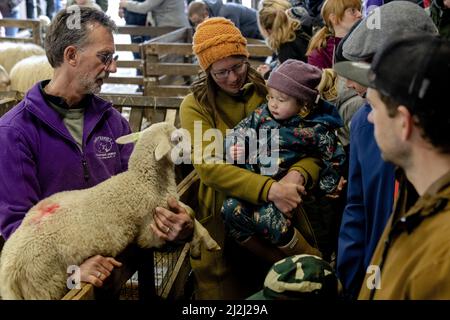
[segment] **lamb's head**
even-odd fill
[[[173,165],[174,161],[172,160],[171,151],[178,141],[176,137],[177,129],[172,124],[165,122],[156,123],[140,132],[134,133],[121,137],[116,140],[117,143],[122,144],[136,142],[134,149],[129,161],[129,169],[140,170],[154,166],[155,161],[168,161]]]

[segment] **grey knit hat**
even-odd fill
[[[450,72],[450,41],[426,34],[401,35],[387,41],[385,45],[377,51],[371,64],[363,62],[340,62],[335,65],[336,70],[339,74],[364,86],[374,88],[384,95],[392,98],[398,103],[406,106],[417,112],[431,112],[431,107],[437,110],[440,106],[447,107],[444,101],[446,98],[444,93],[448,88],[448,76]]]
[[[319,95],[317,88],[321,80],[322,73],[320,69],[316,67],[298,60],[289,59],[284,62],[276,69],[272,71],[268,80],[267,85],[269,87],[280,91],[301,101],[311,103],[317,102]]]
[[[434,35],[438,35],[438,31],[432,20],[427,14],[424,9],[414,3],[406,1],[392,1],[372,11],[370,15],[363,19],[361,22],[348,37],[343,45],[343,56],[347,59],[353,61],[370,61],[377,50],[389,39],[398,34],[405,33],[423,32]]]

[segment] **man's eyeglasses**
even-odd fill
[[[233,73],[238,75],[242,74],[245,70],[245,68],[248,64],[247,60],[242,62],[235,65],[229,69],[227,69],[215,72],[211,70],[211,72],[217,80],[224,80],[229,77],[230,72],[234,72]]]
[[[106,69],[109,67],[113,60],[116,61],[118,60],[118,55],[114,55],[113,53],[106,54],[102,54],[98,53],[97,56],[102,63],[104,64]]]

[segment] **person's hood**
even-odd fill
[[[308,115],[304,120],[305,121],[316,123],[326,124],[330,127],[336,129],[343,127],[343,121],[334,105],[331,104],[324,100],[320,99],[317,107],[312,114]]]
[[[204,2],[208,7],[210,12],[210,16],[213,17],[217,17],[219,14],[221,7],[222,9],[223,4],[222,0],[203,0]]]

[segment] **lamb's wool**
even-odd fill
[[[3,66],[1,64],[0,67],[0,91],[6,91],[9,89],[10,81],[11,83],[10,78],[7,72]]]
[[[89,189],[61,192],[53,195],[37,203],[27,214],[20,226],[5,243],[0,260],[0,294],[3,299],[59,299],[66,293],[67,268],[72,265],[79,265],[88,258],[97,254],[105,256],[115,256],[136,239],[140,247],[156,247],[161,245],[162,241],[154,235],[149,226],[153,221],[153,211],[158,206],[166,207],[166,200],[170,194],[176,196],[176,187],[173,161],[169,160],[172,147],[171,136],[175,129],[173,125],[166,123],[156,123],[142,132],[130,158],[128,171],[115,176]],[[210,250],[220,250],[217,244],[196,220],[192,245],[198,246],[201,241]],[[125,137],[138,137],[137,133]],[[128,140],[119,138],[123,142]]]
[[[9,74],[14,65],[19,61],[31,56],[36,55],[45,55],[45,52],[43,48],[35,44],[25,43],[2,42],[0,48],[0,63],[6,70]]]
[[[52,78],[54,69],[53,69],[48,61],[47,56],[31,56],[20,61],[16,63],[10,72],[11,90],[17,91],[21,93],[26,93],[36,82]]]

